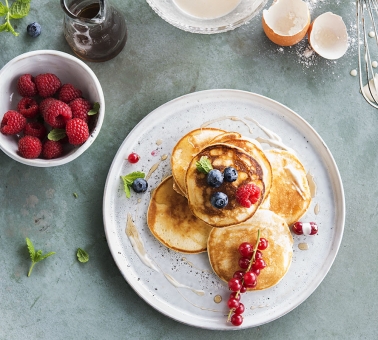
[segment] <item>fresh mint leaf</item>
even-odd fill
[[[196,162],[196,167],[198,171],[203,173],[206,174],[212,170],[213,168],[210,162],[210,161],[207,156],[202,156],[199,161]]]
[[[54,129],[50,131],[47,137],[49,138],[47,139],[54,141],[58,141],[64,138],[66,135],[65,129]]]
[[[20,19],[28,15],[30,10],[30,4],[31,0],[16,0],[11,6],[9,10],[10,17],[13,19]]]
[[[137,171],[124,176],[121,176],[122,181],[123,179],[124,189],[127,198],[131,198],[131,193],[130,188],[134,180],[138,178],[145,178],[145,174],[143,172]]]
[[[46,254],[43,255],[43,254],[42,250],[38,250],[36,253],[34,246],[32,242],[29,238],[26,238],[26,242],[27,246],[32,262],[31,266],[28,273],[28,277],[30,276],[35,265],[37,263],[41,261],[54,254],[56,253],[54,252],[50,252]]]
[[[10,32],[16,36],[20,35],[14,29],[10,21],[12,19],[19,19],[24,17],[28,15],[30,10],[30,6],[31,0],[16,0],[9,8],[8,1],[9,0],[5,0],[5,5],[0,1],[0,16],[5,16],[5,22],[0,25],[0,32]]]
[[[84,250],[80,248],[77,249],[77,255],[76,253],[79,262],[84,263],[88,262],[89,258],[89,257],[88,253]]]
[[[88,114],[89,116],[97,114],[99,110],[100,106],[101,105],[97,102],[95,102],[92,109],[88,112]]]
[[[0,2],[0,16],[3,16],[7,14],[9,9],[8,8],[8,7],[4,5],[4,4]]]
[[[26,238],[26,241],[28,249],[31,259],[34,259],[35,254],[35,250],[33,244],[29,238]]]

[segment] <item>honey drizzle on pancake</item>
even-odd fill
[[[149,257],[146,251],[145,250],[142,240],[135,225],[133,221],[130,213],[128,213],[127,218],[127,223],[126,227],[125,232],[129,239],[132,245],[135,252],[144,264],[148,267],[158,272],[159,272],[159,269],[155,266],[153,262]]]
[[[301,176],[297,176],[296,171],[296,169],[290,164],[291,165],[286,165],[284,168],[285,171],[290,174],[293,180],[293,184],[297,191],[301,196],[304,200],[306,198],[302,195],[305,191],[302,184],[300,180],[301,178]]]
[[[154,171],[156,171],[162,161],[166,160],[168,157],[168,155],[164,154],[159,161],[159,162],[156,163],[152,166],[147,175],[145,178],[146,181],[148,181],[148,180],[151,176]]]

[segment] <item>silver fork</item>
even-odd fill
[[[357,12],[357,24],[358,46],[358,53],[359,71],[358,69],[360,89],[363,96],[368,103],[378,109],[378,95],[376,89],[378,89],[378,75],[375,77],[373,70],[371,56],[368,40],[370,32],[374,32],[375,42],[378,47],[378,38],[376,22],[375,20],[378,20],[378,0],[356,0]]]

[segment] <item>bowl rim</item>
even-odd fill
[[[64,52],[53,50],[35,50],[18,55],[6,63],[0,70],[0,80],[2,74],[8,70],[12,66],[22,59],[40,55],[49,55],[70,60],[76,63],[88,73],[93,80],[99,96],[100,107],[96,124],[87,141],[75,149],[75,151],[65,156],[59,158],[48,160],[40,158],[30,159],[26,159],[6,149],[0,141],[0,149],[11,158],[21,163],[32,166],[41,167],[49,167],[62,165],[70,162],[78,157],[87,150],[97,137],[104,121],[105,109],[105,105],[104,94],[100,83],[97,77],[91,68],[81,60],[74,56]]]

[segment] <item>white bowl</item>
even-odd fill
[[[94,141],[99,133],[104,119],[105,109],[105,103],[103,91],[98,79],[94,73],[84,62],[73,56],[62,52],[51,50],[40,50],[22,54],[9,61],[0,71],[0,121],[8,110],[16,110],[17,104],[21,98],[17,90],[17,81],[20,76],[28,73],[34,76],[44,73],[53,73],[57,75],[63,84],[70,83],[82,91],[83,97],[92,103],[96,102],[100,103],[100,107],[95,125],[90,130],[90,135],[87,141],[80,146],[71,148],[61,157],[54,159],[48,160],[40,158],[34,159],[28,159],[21,157],[18,153],[18,136],[10,136],[0,133],[0,147],[2,151],[15,160],[21,163],[38,167],[49,167],[65,164],[75,159],[88,149]]]
[[[220,33],[229,31],[249,22],[264,7],[268,0],[240,0],[239,5],[230,12],[218,17],[212,18],[205,18],[191,15],[180,8],[177,0],[147,0],[147,2],[154,11],[163,19],[172,25],[182,30],[193,33],[208,34]],[[209,2],[200,2],[205,5]],[[222,1],[226,2],[227,0]]]

